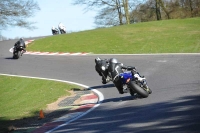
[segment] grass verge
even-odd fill
[[[81,88],[77,86],[70,84],[59,82],[46,80],[27,78],[16,77],[4,76],[0,75],[0,83],[1,87],[0,92],[0,103],[1,101],[0,108],[0,131],[6,131],[8,126],[10,126],[11,125],[13,121],[21,119],[30,118],[37,115],[38,117],[39,112],[41,109],[45,109],[47,104],[54,102],[60,97],[68,95],[70,95],[69,91],[75,88]]]
[[[54,52],[91,52],[97,54],[126,54],[149,53],[200,53],[200,18],[199,18],[179,19],[167,20],[147,22],[140,23],[113,27],[109,28],[104,28],[73,33],[63,35],[59,35],[47,37],[43,39],[39,39],[34,42],[28,46],[27,51]]]

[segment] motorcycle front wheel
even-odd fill
[[[134,92],[141,96],[141,97],[145,98],[149,96],[149,93],[142,88],[138,85],[137,85],[135,81],[130,81],[129,84],[130,89],[132,89],[129,91],[133,93]],[[131,95],[132,95],[132,94],[131,93]]]

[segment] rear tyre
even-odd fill
[[[149,93],[142,88],[133,81],[132,80],[129,84],[130,88],[132,91],[133,92],[135,92],[143,98],[145,98],[149,96]],[[131,91],[130,90],[130,92],[131,92]],[[132,95],[132,94],[131,93],[131,95]]]
[[[17,56],[13,55],[13,59],[16,59],[16,57]]]
[[[66,32],[63,30],[61,30],[61,34],[65,34]]]
[[[18,52],[16,50],[13,54],[13,59],[18,59]]]
[[[20,58],[21,54],[21,51],[18,51],[17,54],[17,59]]]

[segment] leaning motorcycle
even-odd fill
[[[123,86],[123,88],[127,90],[131,95],[132,96],[138,95],[140,97],[145,98],[149,96],[152,92],[152,90],[148,87],[147,82],[144,76],[143,75],[142,80],[139,80],[137,76],[141,77],[137,71],[133,69],[126,69],[128,70],[123,70],[123,72],[116,76],[118,76],[120,80],[120,81]],[[108,71],[108,61],[104,60],[102,63],[102,61],[99,57],[99,61],[95,60],[96,65],[95,68],[99,75],[105,78],[107,78],[103,75],[106,75],[102,72],[108,73],[106,74],[111,80],[115,80],[116,79],[112,79],[111,75]]]
[[[17,46],[19,47],[14,47],[13,50],[13,59],[17,59],[21,57],[24,51],[23,47],[21,46]]]
[[[119,74],[120,81],[122,82],[123,86],[123,88],[127,88],[127,89],[131,95],[131,96],[135,96],[136,94],[143,98],[145,98],[149,96],[150,93],[151,95],[152,91],[149,87],[148,87],[146,79],[145,80],[144,76],[142,81],[138,80],[139,79],[134,76],[135,75],[132,69],[132,71],[131,71],[126,71],[122,73]]]

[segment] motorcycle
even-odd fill
[[[60,28],[58,29],[60,29],[60,33],[63,34],[67,33],[66,32],[66,28],[64,27]]]
[[[58,28],[59,28],[61,34],[65,34],[66,32],[66,28],[63,24],[59,24]]]
[[[24,52],[24,50],[22,46],[17,46],[19,47],[14,47],[13,50],[13,59],[17,59],[21,57]]]
[[[53,31],[52,29],[52,34],[55,35],[59,34],[59,31],[56,27]]]
[[[123,88],[126,88],[127,92],[129,92],[131,96],[133,96],[137,95],[143,98],[150,96],[148,95],[152,93],[152,90],[148,87],[147,82],[144,76],[143,75],[142,80],[138,80],[140,79],[137,77],[141,77],[138,72],[134,71],[136,70],[126,69],[128,70],[123,70],[123,73],[121,73],[118,75],[123,86]],[[108,77],[107,79],[113,80],[111,76],[110,72],[108,72],[108,61],[104,60],[104,62],[100,62],[103,60],[99,59],[99,61],[95,60],[96,65],[95,68],[99,75],[105,78],[106,78],[105,75],[109,76]]]

